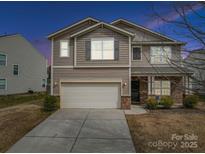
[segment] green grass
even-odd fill
[[[12,95],[0,96],[0,108],[3,108],[11,106],[20,104],[24,103],[28,103],[32,101],[43,99],[45,98],[46,94],[47,93],[34,93],[32,94],[20,94]]]

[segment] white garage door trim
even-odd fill
[[[61,108],[120,108],[121,106],[121,82],[117,81],[118,82],[85,82],[82,81],[78,82],[60,82],[60,104]],[[82,98],[72,97],[73,96],[79,92],[80,94],[80,89],[76,89],[81,87],[85,89],[87,88],[88,89],[86,94],[88,94],[85,96],[81,96],[86,98],[87,95],[92,94],[90,93],[95,93],[94,97],[87,97],[87,101],[86,99],[84,103],[81,99]],[[68,90],[66,91],[70,91],[73,93],[68,93],[71,95],[67,95],[67,98],[66,97],[66,95],[63,95],[64,91]],[[64,103],[67,101],[68,97],[74,102],[72,103]],[[96,89],[103,92],[102,93],[102,94],[97,93]],[[79,91],[76,92],[71,90],[73,88]],[[105,93],[107,96],[108,97],[104,97]],[[78,103],[75,102],[79,101],[78,102]],[[108,103],[103,103],[106,102]],[[105,90],[106,88],[106,92]],[[104,91],[104,95],[103,94]]]

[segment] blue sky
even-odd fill
[[[172,8],[173,2],[0,2],[0,17],[1,21],[0,28],[0,34],[6,34],[19,33],[26,37],[42,54],[48,58],[50,57],[50,43],[45,37],[50,33],[89,16],[102,20],[106,22],[110,22],[116,19],[120,18],[124,18],[136,23],[147,27],[153,30],[158,31],[167,35],[173,38],[183,41],[190,41],[179,35],[176,35],[175,31],[178,27],[168,24],[164,23],[160,23],[153,18],[153,6],[158,11],[165,14],[169,19],[176,20],[178,19],[177,15],[172,12]],[[192,21],[197,20],[192,13],[187,12],[187,15]],[[198,47],[193,43],[188,45],[193,48]],[[197,11],[205,11],[200,8],[196,8]],[[164,13],[168,11],[168,14]]]

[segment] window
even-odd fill
[[[168,64],[169,60],[171,57],[171,48],[166,46],[167,47],[161,47],[157,46],[155,47],[151,47],[150,53],[151,57],[151,64]]]
[[[114,39],[112,38],[107,38],[105,39],[92,39],[91,42],[91,59],[94,60],[113,60],[114,58]]]
[[[154,80],[156,81],[152,82],[152,90],[153,94],[158,95],[170,95],[170,81],[166,80]]]
[[[46,87],[46,79],[42,79],[42,87]]]
[[[5,90],[6,88],[6,79],[0,79],[0,89],[1,89]]]
[[[69,57],[70,56],[69,49],[69,41],[67,40],[61,40],[60,43],[60,57]]]
[[[132,50],[132,60],[141,60],[141,48],[139,47],[133,47]]]
[[[14,64],[13,67],[13,75],[18,75],[19,73],[19,65],[18,64]]]
[[[6,55],[0,53],[0,66],[6,66],[6,63],[7,59]]]

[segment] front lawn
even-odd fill
[[[4,96],[0,96],[0,108],[8,107],[11,106],[20,104],[25,103],[32,103],[33,101],[40,100],[44,99],[46,95],[46,93],[40,92],[31,94],[26,93],[24,94],[8,95]]]
[[[128,115],[126,116],[134,144],[135,144],[136,152],[205,152],[205,111],[197,109],[172,109],[168,110],[153,110],[146,114],[140,115]]]
[[[0,99],[0,140],[0,152],[5,152],[15,143],[21,138],[28,132],[37,125],[50,115],[51,113],[43,111],[42,106],[43,108],[43,102],[45,97],[45,93],[36,93],[32,94],[23,94],[19,95],[1,96]]]

